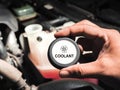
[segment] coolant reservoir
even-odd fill
[[[28,56],[31,61],[43,77],[49,79],[58,79],[59,77],[59,69],[56,68],[49,62],[47,54],[48,48],[51,42],[55,39],[54,34],[56,32],[52,31],[54,32],[48,32],[42,31],[42,26],[38,24],[34,24],[27,26],[25,29],[26,35],[28,39],[28,41],[30,52]]]

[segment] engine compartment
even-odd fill
[[[33,86],[32,87],[31,89],[20,88],[20,90],[48,90],[50,86],[51,90],[53,85],[54,86],[55,83],[59,83],[55,86],[57,87],[64,87],[65,83],[63,86],[58,86],[66,82],[74,82],[74,80],[69,79],[61,81],[60,77],[59,76],[59,69],[55,68],[49,61],[47,55],[47,51],[50,44],[54,39],[55,41],[54,33],[62,29],[63,28],[70,26],[82,20],[86,19],[102,27],[106,28],[115,29],[119,31],[120,29],[120,10],[119,5],[120,1],[118,0],[100,0],[102,1],[95,0],[91,0],[91,2],[87,0],[32,0],[0,0],[0,55],[0,59],[6,62],[7,62],[6,67],[6,71],[3,75],[2,72],[1,74],[2,70],[1,68],[0,76],[0,89],[3,90],[19,90],[18,87],[19,86],[29,85],[25,87]],[[77,81],[84,85],[89,85],[84,83],[84,81],[88,82],[89,83],[90,82],[90,86],[85,87],[81,87],[77,89],[65,88],[62,89],[67,90],[115,90],[119,88],[119,87],[114,88],[103,83],[97,79],[93,78],[89,78],[91,79],[82,79],[85,80],[81,83],[80,81]],[[16,84],[16,81],[11,83],[11,77],[6,77],[10,74],[8,69],[10,69],[9,64],[11,68],[13,67],[17,69],[13,76],[14,77],[17,72],[21,74],[17,76],[23,79],[24,85],[18,84]],[[5,62],[1,62],[0,67],[1,67],[5,68],[1,64]],[[92,83],[96,85],[97,86],[91,85],[91,84]],[[103,88],[103,89],[99,88],[99,86]],[[58,88],[54,89],[54,90],[58,90]],[[98,86],[98,89],[95,87]],[[57,79],[58,81],[55,80]],[[95,88],[90,88],[93,87]]]

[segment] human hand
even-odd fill
[[[87,45],[91,47],[92,47],[93,52],[96,58],[96,60],[92,62],[79,64],[74,65],[64,68],[60,71],[60,76],[63,77],[71,77],[71,75],[75,74],[81,77],[88,76],[98,76],[96,75],[108,76],[118,78],[120,78],[120,33],[116,30],[102,28],[94,24],[89,21],[85,20],[84,20],[80,22],[79,22],[74,25],[64,29],[60,31],[55,34],[55,37],[74,36],[79,36],[81,35],[86,37],[87,39],[92,40],[92,45]],[[84,51],[85,48],[81,43],[80,47],[81,51]],[[100,52],[97,52],[98,51]]]

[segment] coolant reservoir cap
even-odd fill
[[[72,39],[64,37],[65,38],[59,38],[54,40],[50,45],[48,49],[48,57],[52,65],[55,66],[55,67],[60,69],[74,64],[78,62],[80,55],[80,50],[78,46]]]

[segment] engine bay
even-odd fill
[[[81,80],[71,79],[61,79],[59,76],[59,70],[50,63],[47,55],[49,46],[51,42],[55,40],[54,33],[66,27],[74,25],[76,23],[85,19],[89,20],[94,23],[101,27],[112,29],[120,30],[120,12],[119,7],[120,1],[118,0],[100,0],[102,1],[94,0],[89,1],[87,0],[8,0],[0,0],[0,60],[0,90],[46,90],[50,89],[51,90],[61,90],[59,89],[68,90],[117,90],[119,87],[114,88],[114,87],[106,85],[98,79],[94,78],[85,79],[87,78],[85,78]],[[73,87],[70,87],[71,84],[73,84]]]

